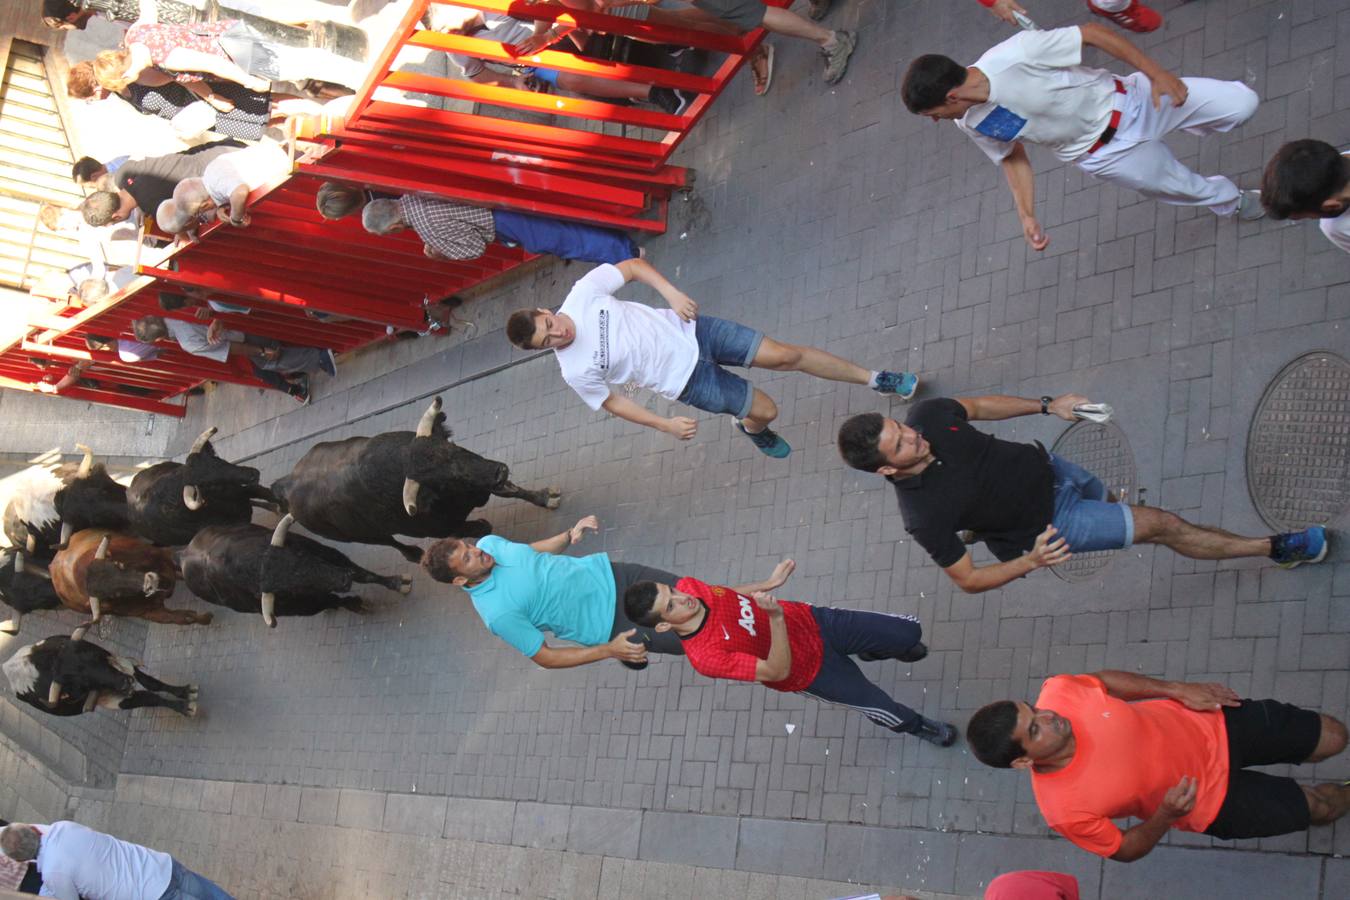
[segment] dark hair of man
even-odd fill
[[[965,82],[969,73],[966,68],[948,57],[935,54],[929,54],[918,57],[909,65],[902,82],[902,99],[909,111],[916,114],[923,114],[944,104],[948,93]]]
[[[420,564],[433,580],[444,583],[450,583],[460,574],[454,570],[449,558],[462,544],[461,539],[452,537],[440,540],[427,547],[420,560]]]
[[[111,349],[114,342],[113,338],[99,335],[89,334],[84,338],[87,349],[94,351],[107,350]]]
[[[92,227],[100,227],[110,224],[121,205],[119,194],[109,191],[97,191],[86,198],[80,205],[80,210],[86,223]]]
[[[966,730],[966,739],[974,755],[985,765],[998,768],[1011,768],[1013,761],[1027,754],[1022,744],[1012,737],[1018,718],[1018,707],[1013,701],[1004,700],[985,705],[971,717]]]
[[[168,334],[167,329],[162,318],[155,316],[144,316],[132,322],[132,332],[136,339],[144,343],[152,343]]]
[[[537,310],[521,309],[512,313],[506,324],[506,335],[509,341],[518,348],[527,350],[536,349],[532,344],[536,326]]]
[[[658,596],[658,587],[653,581],[639,581],[627,588],[624,598],[625,613],[631,622],[648,628],[655,625],[662,620],[654,608]]]
[[[80,7],[71,0],[43,0],[42,13],[42,18],[64,19],[71,15],[80,12]]]
[[[158,304],[161,309],[165,311],[173,311],[181,309],[188,305],[188,296],[178,293],[161,291],[158,296]]]
[[[886,463],[879,449],[879,442],[885,419],[878,413],[857,414],[844,422],[839,431],[837,441],[840,454],[849,467],[869,472],[875,472]]]
[[[72,167],[72,178],[78,185],[93,180],[104,167],[102,163],[92,157],[84,156],[77,160]]]
[[[1350,162],[1331,145],[1319,140],[1303,139],[1287,143],[1280,147],[1265,168],[1262,181],[1261,196],[1262,204],[1273,219],[1282,220],[1296,213],[1320,213],[1322,203],[1342,191],[1350,179]]]

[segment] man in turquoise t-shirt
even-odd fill
[[[676,578],[672,574],[635,563],[613,563],[605,552],[579,557],[561,556],[566,547],[579,542],[587,531],[599,530],[598,518],[588,515],[567,531],[529,545],[511,542],[493,534],[473,542],[449,537],[430,546],[423,555],[422,565],[435,580],[464,587],[488,629],[543,668],[569,668],[613,657],[632,669],[646,668],[648,651],[683,655],[682,643],[671,633],[660,633],[634,625],[624,613],[623,596],[629,586],[639,581]],[[544,631],[582,646],[574,647],[549,646],[544,640]]]

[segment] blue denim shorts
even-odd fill
[[[1132,512],[1127,504],[1107,502],[1107,489],[1096,476],[1076,464],[1052,454],[1049,458],[1054,475],[1054,511],[1052,521],[1060,537],[1065,539],[1071,552],[1076,553],[1125,548],[1132,546],[1134,536],[1134,525]]]
[[[556,70],[549,69],[531,66],[520,66],[519,71],[526,76],[532,75],[542,81],[556,87],[558,86],[558,78],[560,73]]]
[[[753,388],[747,380],[723,369],[724,365],[750,367],[764,337],[763,333],[737,323],[701,314],[696,320],[695,333],[699,351],[699,359],[678,400],[683,403],[706,412],[730,414],[742,420],[749,414],[753,399]]]

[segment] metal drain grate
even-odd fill
[[[1305,355],[1285,367],[1268,387],[1253,416],[1246,452],[1247,489],[1262,519],[1276,531],[1290,531],[1317,524],[1329,524],[1350,510],[1350,362],[1332,353],[1322,352]]]
[[[1081,421],[1071,426],[1054,443],[1051,452],[1077,464],[1098,477],[1107,488],[1125,502],[1134,501],[1136,470],[1133,454],[1123,430],[1113,421],[1103,424]],[[1052,572],[1065,581],[1080,582],[1091,580],[1108,568],[1118,551],[1106,550],[1074,554],[1068,562],[1051,568]]]

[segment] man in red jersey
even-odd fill
[[[927,655],[919,623],[912,617],[864,611],[829,608],[776,599],[767,592],[785,582],[794,567],[790,559],[779,565],[772,581],[734,587],[713,586],[686,576],[673,586],[649,581],[634,584],[625,592],[625,611],[633,622],[662,632],[675,631],[694,669],[709,677],[759,682],[774,690],[803,693],[859,710],[872,721],[895,732],[912,734],[939,746],[951,746],[958,734],[952,725],[927,718],[898,702],[865,677],[851,656],[867,661],[893,658],[903,662],[917,662]]]
[[[1087,675],[1058,675],[1046,680],[1034,705],[1006,700],[988,704],[975,713],[967,727],[967,741],[976,757],[989,766],[1029,770],[1037,805],[1050,827],[1088,851],[1126,863],[1142,858],[1172,827],[1228,840],[1271,836],[1306,830],[1311,825],[1330,824],[1350,810],[1350,787],[1337,783],[1308,785],[1246,767],[1322,761],[1343,751],[1348,741],[1345,725],[1333,717],[1272,700],[1240,700],[1235,692],[1220,684],[1162,681],[1131,672],[1103,671]],[[1141,820],[1123,831],[1111,820],[1129,817]]]

